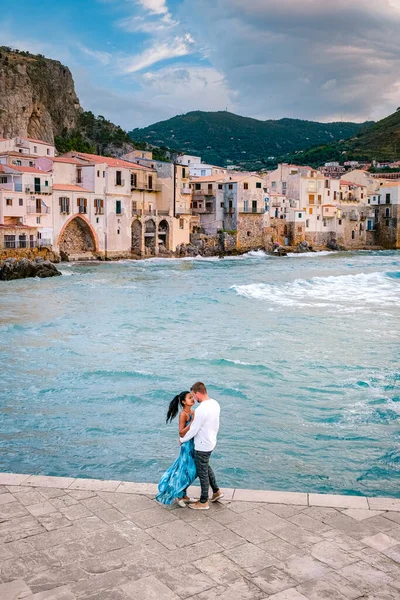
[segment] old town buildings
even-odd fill
[[[38,140],[17,137],[9,140],[0,139],[0,250],[11,250],[47,247],[66,259],[100,257],[109,259],[135,256],[168,255],[180,251],[196,239],[226,250],[226,244],[214,241],[229,238],[231,249],[242,251],[260,247],[271,248],[277,244],[295,246],[304,241],[314,248],[341,246],[348,248],[381,247],[400,248],[400,180],[385,180],[358,168],[344,173],[336,169],[321,171],[305,166],[282,164],[265,175],[241,172],[203,164],[198,157],[182,156],[177,163],[156,161],[148,151],[133,151],[119,159],[78,152],[57,156],[53,146]]]

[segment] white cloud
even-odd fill
[[[82,44],[77,45],[80,51],[90,57],[95,59],[98,62],[104,65],[109,65],[112,59],[112,55],[110,53],[101,51],[94,50],[87,47]]]
[[[157,14],[164,14],[168,13],[168,9],[165,0],[138,0],[138,4],[142,5],[144,9],[152,13]]]
[[[138,72],[152,65],[165,60],[184,56],[191,53],[193,41],[190,35],[187,34],[183,37],[175,37],[172,41],[158,42],[154,43],[153,45],[136,56],[120,60],[120,65],[121,72],[126,74]]]

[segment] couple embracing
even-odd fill
[[[196,510],[209,510],[208,494],[211,486],[213,493],[210,502],[219,501],[223,496],[216,482],[214,473],[209,463],[211,454],[216,445],[219,427],[220,407],[218,402],[208,396],[206,386],[201,382],[196,382],[191,388],[190,392],[182,392],[171,401],[167,414],[167,423],[175,419],[180,407],[179,422],[179,431],[181,447],[179,457],[163,475],[158,486],[159,492],[155,498],[162,504],[172,504],[175,500],[180,507],[187,507]],[[197,477],[199,477],[201,488],[201,496],[199,501],[194,501],[187,496],[187,489]],[[200,404],[194,413],[192,408],[196,401]]]

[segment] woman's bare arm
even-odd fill
[[[193,421],[193,418],[187,427],[186,424],[187,415],[182,411],[179,416],[179,433],[180,437],[184,437],[189,430],[190,426]]]

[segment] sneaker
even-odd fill
[[[198,501],[193,504],[189,504],[188,506],[190,509],[199,510],[208,510],[210,507],[208,501],[206,503],[202,503],[199,501]]]
[[[176,501],[177,505],[183,508],[186,508],[187,504],[185,500],[181,498],[177,498]]]
[[[213,494],[210,500],[210,502],[214,502],[218,501],[224,497],[224,493],[220,490],[219,490]]]

